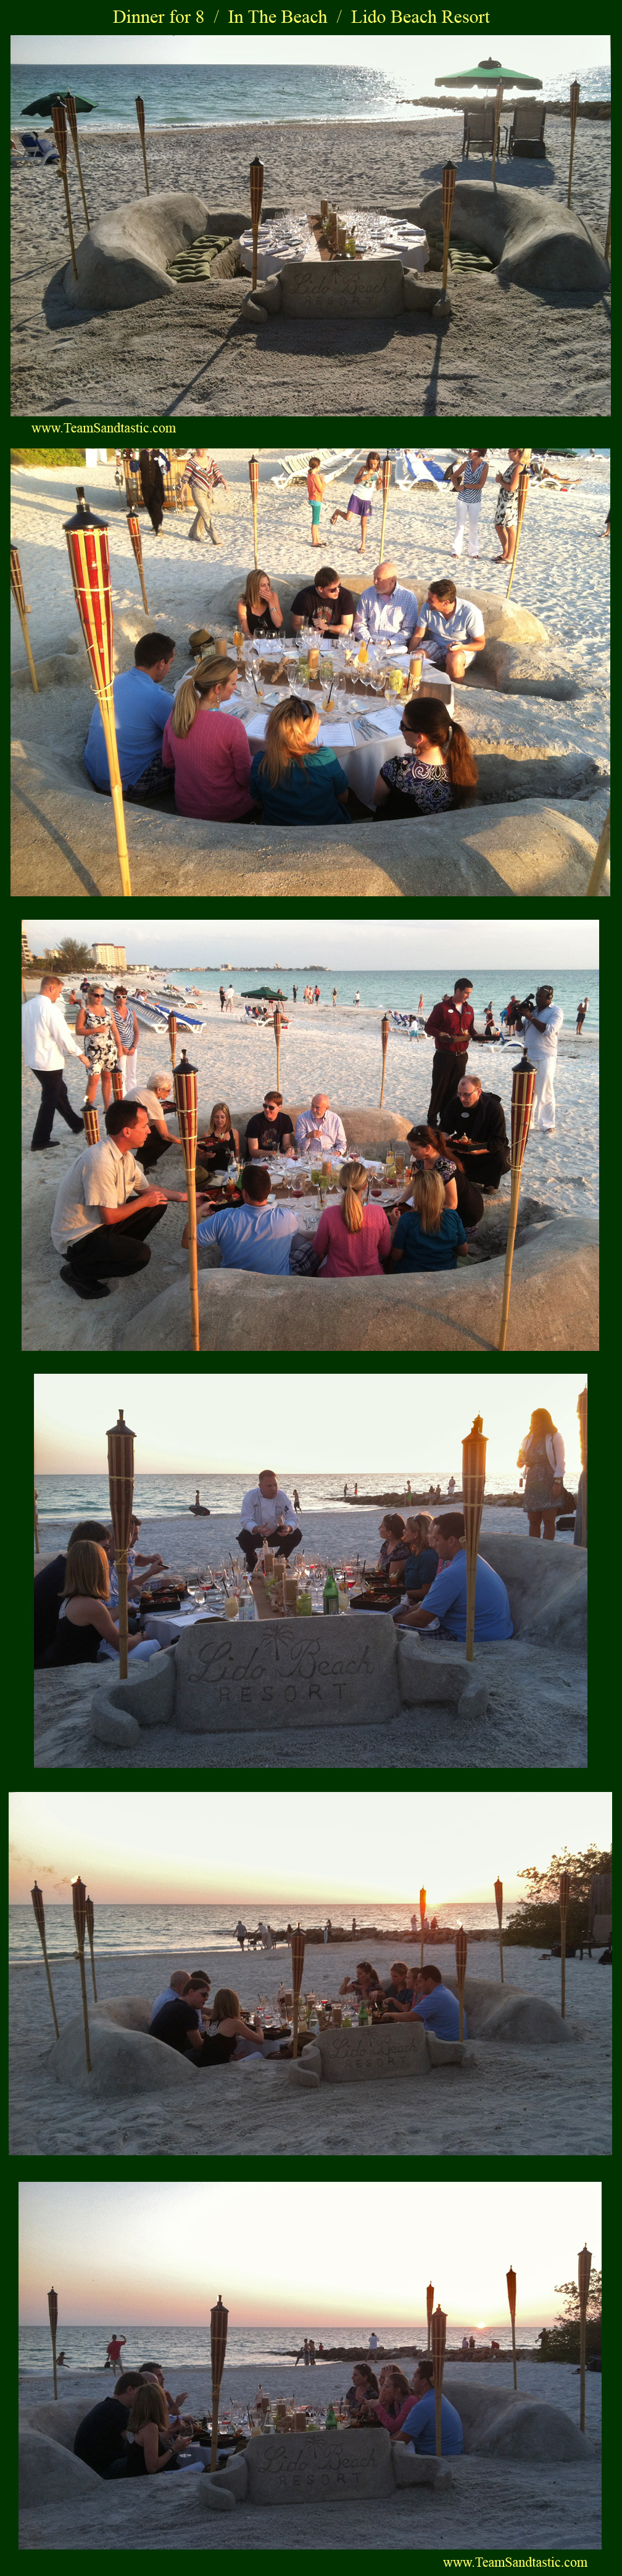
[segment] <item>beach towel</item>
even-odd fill
[[[197,237],[187,250],[168,263],[166,273],[182,284],[202,279],[209,279],[213,261],[219,252],[231,245],[232,236],[210,236],[205,234]]]

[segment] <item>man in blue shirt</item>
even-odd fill
[[[197,1244],[217,1244],[220,1248],[223,1266],[276,1275],[289,1275],[291,1238],[298,1230],[298,1218],[294,1209],[279,1204],[269,1208],[270,1178],[265,1166],[255,1163],[244,1166],[242,1173],[243,1206],[224,1207],[201,1219],[197,1226]],[[188,1229],[186,1225],[182,1239],[183,1247],[188,1245]]]
[[[428,658],[454,680],[461,681],[476,653],[483,651],[486,641],[483,616],[474,603],[458,598],[454,583],[449,580],[441,580],[431,585],[421,610],[414,640],[416,646],[421,644]]]
[[[433,2380],[433,2362],[425,2355],[418,2363],[413,2382],[413,2406],[400,2431],[392,2438],[405,2443],[419,2454],[433,2456],[436,2451],[436,2404]],[[460,2416],[448,2399],[443,2395],[441,2401],[441,2444],[443,2457],[462,2455],[464,2449],[463,2429]]]
[[[425,1629],[438,1619],[441,1634],[466,1642],[467,1588],[467,1565],[464,1522],[461,1514],[445,1514],[434,1522],[430,1531],[431,1544],[437,1550],[440,1563],[439,1570],[420,1607],[397,1614],[396,1624]],[[474,1642],[507,1640],[514,1634],[507,1589],[500,1577],[484,1558],[478,1555],[476,1573]]]
[[[135,648],[134,668],[118,674],[112,684],[118,756],[124,799],[138,802],[159,801],[171,795],[171,773],[162,764],[161,749],[165,725],[174,705],[174,698],[162,684],[171,670],[176,648],[173,638],[155,632],[142,637]],[[110,780],[103,724],[98,704],[92,715],[84,756],[89,775],[99,792],[110,794]]]
[[[459,2039],[459,2005],[457,1997],[443,1983],[440,1970],[431,1963],[416,1974],[414,1996],[412,1992],[412,1973],[405,1970],[405,1988],[403,1996],[398,1998],[391,2008],[387,1989],[388,2011],[382,2015],[383,2022],[386,2018],[417,2018],[441,2040]],[[463,2020],[464,2037],[469,2037],[465,2014]]]

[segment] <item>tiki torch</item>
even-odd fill
[[[138,569],[142,596],[145,612],[149,614],[143,568],[142,545],[138,516],[132,511],[128,515],[127,526],[133,553]]]
[[[56,2337],[58,2314],[58,2301],[56,2292],[53,2287],[48,2293],[48,2306],[52,2346],[54,2399],[57,2400],[58,2393],[57,2388]]]
[[[197,1245],[196,1188],[196,1156],[198,1121],[197,1072],[187,1061],[185,1048],[179,1066],[173,1068],[173,1089],[187,1182],[190,1291],[192,1346],[196,1352],[200,1350]]]
[[[592,2260],[592,2254],[584,2243],[584,2248],[578,2253],[578,2284],[580,2311],[580,2430],[585,2432],[585,2377],[586,2355],[586,2320]]]
[[[93,1993],[95,2002],[97,2002],[97,1994],[94,1959],[94,1907],[91,1899],[87,1896],[85,1908],[86,1929],[89,1943],[92,1973]]]
[[[91,1146],[100,1143],[99,1121],[96,1107],[85,1101],[82,1108],[82,1113],[87,1145]]]
[[[280,1008],[278,1000],[274,1008],[273,1021],[276,1047],[277,1067],[277,1090],[280,1089],[280,1051],[281,1019]]]
[[[494,126],[493,147],[491,180],[494,185],[496,160],[498,150],[500,118],[503,101],[503,81],[498,84],[495,95],[494,112]]]
[[[428,2284],[426,2291],[427,2335],[427,2349],[429,2354],[431,2348],[431,2329],[434,2301],[434,2288],[432,2284]]]
[[[65,100],[66,113],[72,137],[87,230],[90,229],[88,210],[85,193],[82,169],[79,149],[77,115],[75,99],[71,93],[67,93]]]
[[[298,2048],[298,2030],[299,2002],[305,1950],[305,1935],[298,1929],[293,1933],[291,1946],[292,1954],[293,2021],[293,2059],[297,2060]]]
[[[176,1014],[172,1010],[168,1015],[168,1029],[172,1068],[174,1074],[175,1065],[177,1026]]]
[[[138,123],[142,149],[146,191],[147,195],[150,194],[145,145],[145,120],[144,103],[141,96],[136,96],[135,103]]]
[[[446,297],[449,250],[451,227],[456,181],[456,173],[454,165],[450,162],[444,166],[442,177],[443,248],[442,297]]]
[[[257,281],[258,235],[263,192],[264,166],[257,155],[250,166],[250,195],[253,250],[252,281],[252,288],[255,292]]]
[[[580,1450],[583,1482],[582,1487],[582,1546],[587,1548],[587,1384],[579,1395],[576,1409],[579,1423]]]
[[[91,2064],[84,1950],[86,1922],[86,1890],[79,1874],[72,1882],[72,1895],[74,1922],[78,1947],[86,2052],[87,2071],[91,2073]]]
[[[254,537],[254,565],[257,570],[257,505],[259,470],[258,461],[253,454],[249,462],[248,468],[252,502]]]
[[[34,1488],[34,1551],[37,1556],[40,1552],[39,1532],[37,1507],[38,1499],[38,1489]]]
[[[31,1897],[42,1948],[56,2037],[58,2040],[59,2032],[46,1944],[44,1903],[42,1893],[36,1881],[31,1893]]]
[[[485,1485],[487,1437],[483,1435],[482,1416],[476,1416],[471,1431],[462,1444],[463,1468],[463,1510],[467,1564],[466,1661],[474,1662],[474,1635],[477,1558]]]
[[[467,1936],[461,1926],[455,1939],[456,1972],[458,1989],[459,2009],[459,2040],[463,2042],[464,2032],[464,1992],[468,1947]]]
[[[522,1056],[513,1073],[511,1103],[511,1186],[510,1213],[506,1253],[501,1321],[498,1345],[500,1351],[505,1351],[511,1287],[512,1269],[522,1170],[532,1113],[535,1082],[535,1069],[530,1065],[526,1045]]]
[[[515,544],[512,559],[506,597],[509,597],[514,575],[529,484],[529,471],[525,467],[518,477],[517,521]]]
[[[567,1916],[570,1890],[570,1874],[565,1870],[560,1876],[559,1889],[560,1924],[561,1968],[561,2018],[565,2017],[566,1939]]]
[[[424,1886],[420,1890],[419,1902],[420,1910],[421,1934],[421,1971],[423,1971],[424,1965],[424,1932],[426,1909],[426,1890]]]
[[[586,896],[591,897],[597,896],[601,890],[606,868],[610,855],[610,808],[609,806],[599,841],[593,868],[586,889]]]
[[[494,1885],[499,1931],[501,1982],[504,1982],[503,1938],[502,1933],[503,1899],[503,1884],[500,1879],[496,1879]]]
[[[11,543],[10,554],[10,579],[11,589],[19,614],[33,689],[38,694],[38,685],[27,625],[27,617],[31,613],[25,599],[18,552],[16,547]]]
[[[128,1638],[127,1555],[132,1516],[134,1477],[134,1433],[125,1422],[120,1408],[118,1423],[107,1432],[108,1467],[110,1506],[115,1548],[119,1609],[119,1650],[120,1678],[126,1680],[128,1669]]]
[[[438,2304],[432,2317],[431,2324],[431,2348],[433,2367],[436,2415],[436,2457],[440,2458],[442,2454],[442,2389],[444,2370],[446,2331],[447,2317]]]
[[[217,2469],[218,2431],[218,2416],[220,2395],[226,2348],[229,2310],[224,2307],[219,2293],[217,2305],[211,2309],[211,2349],[212,2405],[211,2472]]]
[[[569,209],[571,205],[571,193],[575,134],[580,94],[580,85],[576,81],[571,84],[570,91],[570,154],[567,203]]]
[[[382,1108],[384,1095],[386,1064],[389,1030],[389,1017],[384,1014],[381,1024],[382,1064],[382,1076],[380,1102],[380,1108]]]
[[[124,1096],[124,1080],[122,1063],[117,1062],[112,1069],[112,1088],[114,1099],[118,1101],[122,1100]]]
[[[379,559],[382,563],[384,552],[385,527],[392,467],[392,457],[387,453],[382,464],[382,486],[383,506]]]
[[[508,2299],[510,2311],[512,2331],[512,2344],[514,2389],[517,2390],[517,2374],[515,2328],[516,2296],[516,2275],[511,2267],[506,2276]]]
[[[131,888],[122,790],[117,751],[113,693],[113,624],[107,523],[97,519],[85,508],[79,491],[77,512],[72,520],[64,524],[77,608],[83,631],[104,731],[123,895],[131,896]]]
[[[64,105],[59,101],[54,104],[52,114],[53,128],[59,159],[60,168],[63,185],[73,271],[76,281],[78,276],[72,223],[67,170],[67,120]]]

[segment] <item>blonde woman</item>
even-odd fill
[[[87,1101],[94,1106],[100,1078],[104,1108],[110,1107],[112,1068],[123,1059],[123,1042],[114,1013],[107,1004],[102,986],[91,985],[84,1001],[77,1013],[75,1025],[76,1036],[83,1040],[83,1050],[89,1069],[87,1080]]]
[[[198,1138],[197,1158],[210,1174],[216,1171],[223,1172],[227,1170],[232,1159],[239,1161],[239,1133],[232,1125],[230,1108],[225,1101],[218,1101],[213,1105],[208,1130]]]
[[[108,1559],[104,1547],[90,1541],[81,1540],[70,1544],[67,1553],[64,1586],[54,1642],[46,1660],[55,1665],[66,1665],[95,1661],[103,1649],[114,1656],[119,1653],[119,1630],[109,1611],[110,1579]],[[142,1630],[128,1640],[128,1649],[145,1661],[158,1650],[156,1641],[145,1640]]]
[[[375,1200],[365,1203],[368,1184],[368,1173],[360,1162],[348,1166],[343,1176],[341,1206],[327,1208],[323,1211],[314,1241],[314,1252],[325,1265],[321,1274],[325,1277],[380,1276],[382,1263],[391,1251],[391,1232],[385,1211]]]
[[[457,1253],[466,1247],[465,1231],[456,1207],[446,1206],[445,1184],[439,1170],[425,1164],[416,1173],[411,1192],[412,1204],[396,1213],[390,1261],[392,1268],[399,1265],[404,1272],[455,1269]]]
[[[148,2475],[175,2468],[179,2451],[189,2448],[190,2434],[183,2431],[175,2433],[171,2430],[167,2404],[162,2391],[156,2382],[148,2382],[136,2390],[128,2421],[127,2434],[127,2472],[129,2476]]]
[[[501,553],[493,561],[511,561],[515,547],[518,504],[518,486],[520,473],[529,468],[532,453],[531,448],[509,448],[508,453],[509,462],[507,468],[497,474],[496,481],[500,488],[496,507],[494,524],[499,538]]]
[[[265,638],[278,635],[283,626],[283,616],[277,592],[273,587],[267,573],[257,568],[247,575],[244,593],[238,601],[238,620],[245,636],[251,638],[256,636]]]
[[[210,2017],[210,2034],[235,2041],[230,2062],[235,2063],[264,2050],[264,2032],[253,2028],[242,2018],[239,1998],[235,1990],[222,1988],[218,1991],[213,2001]]]
[[[222,654],[202,661],[180,688],[163,734],[162,758],[165,769],[175,771],[175,806],[181,815],[208,820],[250,820],[254,810],[249,791],[251,756],[246,730],[240,719],[229,713],[228,705],[237,685],[237,664]]]
[[[263,819],[268,823],[319,824],[347,820],[348,779],[333,751],[316,743],[321,720],[318,712],[308,700],[293,696],[272,710],[268,718],[264,748],[254,754],[250,774],[250,793],[262,801]]]

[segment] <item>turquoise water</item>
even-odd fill
[[[327,120],[422,121],[448,112],[440,95],[437,109],[416,108],[403,93],[403,77],[356,65],[328,66],[287,63],[272,66],[239,59],[227,66],[195,62],[191,66],[151,64],[13,66],[11,77],[10,123],[16,127],[29,121],[23,110],[38,97],[69,88],[92,101],[92,113],[80,120],[81,126],[102,129],[136,127],[135,96],[143,97],[147,125],[163,127],[295,121],[321,125]],[[608,65],[581,72],[581,99],[605,99],[610,97],[610,71]],[[563,75],[546,83],[547,98],[567,98],[569,80]]]
[[[577,1004],[589,992],[589,1009],[580,1044],[582,1051],[593,1041],[599,1027],[599,981],[597,968],[556,970],[554,958],[545,953],[529,964],[501,963],[498,967],[472,968],[468,952],[469,924],[460,924],[461,951],[455,955],[450,954],[445,967],[404,969],[398,963],[379,969],[361,970],[332,966],[325,955],[326,924],[322,924],[322,951],[319,962],[294,965],[286,961],[279,964],[234,964],[231,973],[217,955],[213,933],[206,932],[207,966],[173,965],[159,971],[184,992],[192,985],[201,993],[218,989],[220,982],[233,982],[236,995],[265,983],[274,991],[280,986],[289,1001],[295,981],[301,1007],[304,985],[311,981],[320,985],[320,1005],[331,1006],[333,985],[337,987],[338,1007],[351,1006],[358,988],[361,1009],[417,1011],[421,990],[426,1016],[459,974],[473,973],[472,1003],[477,1027],[482,1027],[486,1007],[492,999],[496,1022],[512,991],[522,1000],[541,983],[551,982],[564,1014],[561,1045],[574,1038]],[[127,967],[128,982],[142,983]],[[154,998],[169,1001],[155,987]],[[503,957],[504,939],[500,930],[499,947]]]

